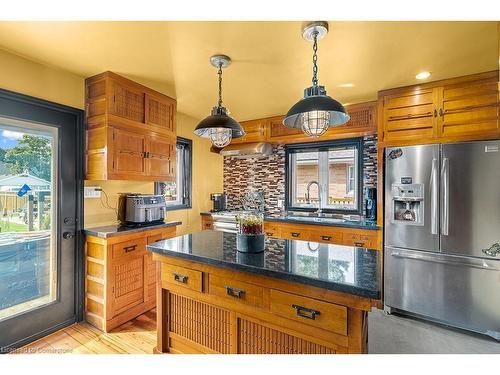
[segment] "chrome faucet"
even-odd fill
[[[312,181],[308,183],[306,187],[306,193],[305,195],[306,201],[309,205],[311,203],[310,198],[310,189],[312,185],[316,184],[318,189],[318,209],[316,212],[318,216],[321,216],[322,214],[322,207],[321,192],[321,188],[318,182],[316,181]]]

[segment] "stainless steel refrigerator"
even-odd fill
[[[486,334],[500,340],[500,141],[485,141],[437,145],[427,145],[387,148],[385,154],[384,303],[388,311],[395,309],[457,327]]]

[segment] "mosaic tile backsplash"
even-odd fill
[[[278,206],[278,200],[285,200],[285,149],[284,145],[274,144],[271,156],[263,158],[254,158],[242,159],[231,157],[224,157],[224,191],[228,196],[228,210],[238,210],[243,209],[241,200],[247,191],[263,191],[265,200],[265,213],[269,215],[278,215],[283,211]],[[376,187],[377,181],[377,135],[364,137],[363,158],[363,184],[364,188],[371,187]]]

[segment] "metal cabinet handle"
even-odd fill
[[[266,235],[272,237],[274,233],[272,232],[266,232]]]
[[[434,117],[437,117],[437,111],[438,110],[434,109],[433,114]]]
[[[442,108],[440,108],[439,110],[439,114],[442,118],[444,116],[444,112]]]
[[[321,236],[321,239],[325,241],[329,241],[333,238],[330,236],[323,236],[325,235]]]
[[[359,247],[364,247],[365,245],[365,243],[363,242],[354,242],[354,246]]]
[[[226,291],[227,295],[240,299],[244,296],[245,292],[245,290],[229,286],[225,286]]]
[[[292,306],[296,311],[296,315],[305,318],[313,320],[315,320],[317,315],[320,315],[320,311],[304,307],[299,305],[293,304]]]
[[[188,276],[173,272],[174,280],[181,283],[187,283],[188,277]]]
[[[137,245],[130,245],[132,246],[123,247],[123,250],[128,253],[129,252],[134,251],[137,247]]]
[[[296,232],[291,232],[292,237],[299,237],[300,235],[300,233]]]

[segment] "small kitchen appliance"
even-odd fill
[[[367,188],[366,190],[365,207],[365,216],[367,220],[376,220],[377,208],[377,192],[376,188]]]
[[[213,207],[211,211],[212,212],[218,212],[225,211],[227,208],[227,195],[223,193],[214,193],[210,195],[210,199],[213,203]]]
[[[153,195],[133,193],[125,193],[119,195],[118,214],[118,219],[122,225],[131,226],[140,226],[158,224],[164,222],[166,204],[164,195]]]

